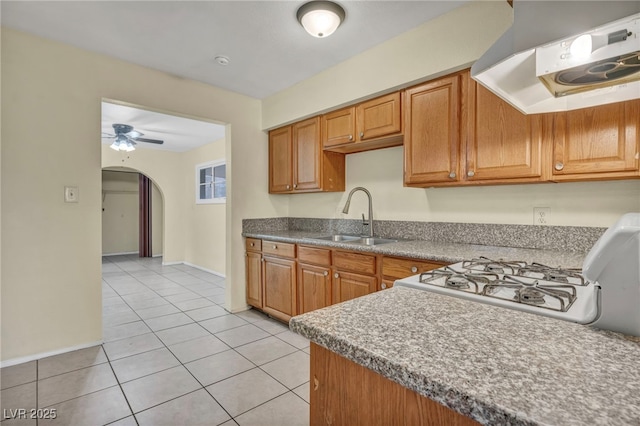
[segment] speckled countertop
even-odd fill
[[[331,350],[400,384],[449,407],[486,425],[640,425],[640,339],[549,318],[412,289],[396,287],[292,318],[289,325],[292,330]]]
[[[245,232],[242,236],[269,240],[346,249],[377,253],[386,255],[424,259],[449,263],[453,263],[482,256],[497,259],[513,260],[542,263],[551,266],[561,266],[567,268],[581,268],[586,253],[551,250],[534,249],[503,247],[484,245],[438,242],[419,240],[401,240],[395,243],[390,243],[373,246],[367,246],[348,243],[333,242],[314,239],[314,237],[328,235],[326,233],[307,231],[288,231],[253,232]]]

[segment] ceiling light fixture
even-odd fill
[[[119,134],[114,141],[110,146],[110,148],[119,151],[123,151],[130,152],[135,150],[134,143],[126,136],[122,134]]]
[[[324,38],[332,34],[340,25],[345,18],[345,10],[339,5],[330,1],[311,1],[301,6],[297,12],[297,19],[307,32],[313,36],[319,38]]]

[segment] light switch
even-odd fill
[[[64,189],[64,198],[65,202],[70,203],[77,203],[78,201],[79,195],[79,191],[77,186],[65,186]]]

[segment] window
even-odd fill
[[[196,204],[221,203],[226,203],[226,164],[224,160],[211,162],[200,164],[196,166]]]

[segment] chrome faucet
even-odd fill
[[[347,214],[349,210],[351,198],[354,193],[359,190],[364,192],[368,198],[368,204],[369,210],[368,215],[368,223],[364,221],[364,213],[363,216],[363,225],[369,225],[369,237],[373,239],[374,233],[373,218],[372,197],[370,193],[366,188],[362,187],[356,187],[351,190],[348,196],[347,201],[342,211],[343,213]]]

